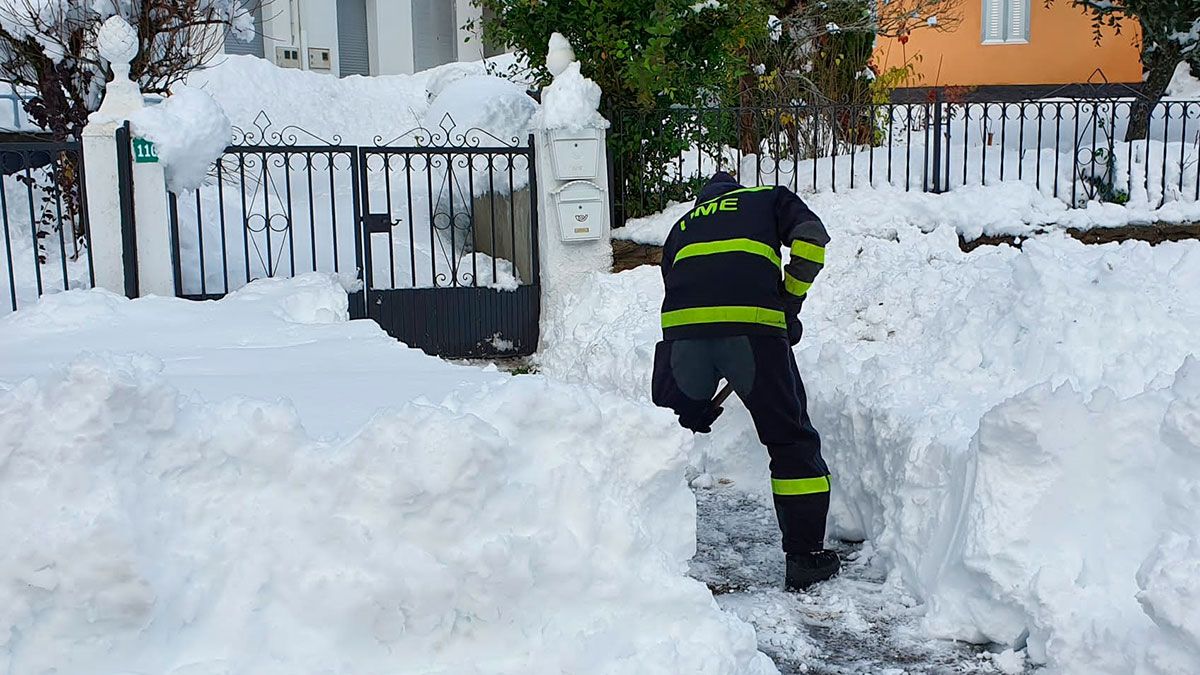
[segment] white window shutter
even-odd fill
[[[982,0],[983,4],[983,42],[999,42],[1004,40],[1005,12],[1006,0]]]
[[[1028,0],[1007,0],[1008,11],[1007,30],[1004,39],[1008,41],[1029,41],[1029,21]]]

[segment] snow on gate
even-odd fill
[[[539,296],[533,138],[502,138],[480,128],[461,128],[447,111],[434,129],[421,125],[386,141],[377,137],[375,146],[344,145],[338,136],[325,138],[294,125],[278,127],[262,112],[248,129],[235,129],[234,141],[214,167],[210,183],[190,193],[170,196],[177,296],[193,299],[216,299],[256,279],[317,271],[340,275],[355,292],[351,307],[356,316],[375,318],[392,336],[441,356],[458,357],[531,354],[537,344]]]

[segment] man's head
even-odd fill
[[[710,179],[708,184],[733,184],[737,185],[738,183],[737,179],[725,171],[719,169]]]

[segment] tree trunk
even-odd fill
[[[1160,44],[1157,48],[1143,48],[1142,56],[1144,79],[1142,96],[1135,100],[1131,108],[1129,122],[1124,141],[1129,142],[1146,139],[1149,132],[1151,118],[1155,108],[1165,94],[1177,65],[1183,58],[1179,49]]]

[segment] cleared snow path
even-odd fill
[[[871,567],[869,548],[858,544],[835,544],[845,564],[842,575],[802,595],[782,592],[783,559],[772,505],[731,485],[719,484],[712,488],[696,490],[698,510],[697,553],[690,565],[690,575],[708,585],[721,607],[756,627],[760,649],[772,658],[782,673],[903,675],[954,673],[1027,673],[1016,664],[999,664],[1003,657],[964,643],[930,640],[920,632],[921,605],[897,587],[885,583],[882,571]]]

